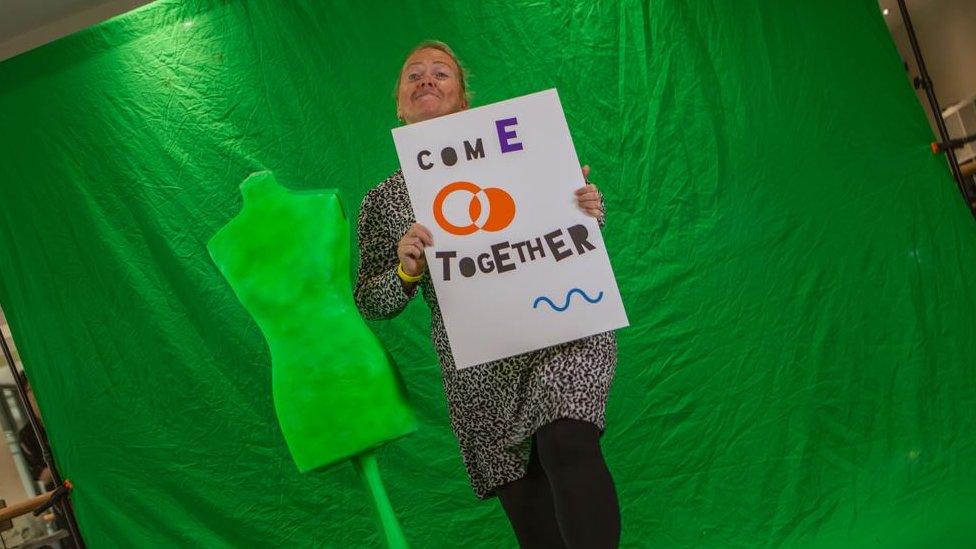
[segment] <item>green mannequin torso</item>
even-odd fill
[[[414,431],[417,424],[383,348],[361,318],[353,300],[349,267],[349,226],[336,190],[292,191],[280,186],[269,171],[252,174],[241,186],[244,201],[243,210],[213,237],[208,245],[211,256],[265,336],[271,353],[273,397],[284,437],[298,468],[304,472],[334,463]]]

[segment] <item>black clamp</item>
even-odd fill
[[[63,484],[59,485],[52,493],[49,499],[42,505],[33,511],[33,516],[40,516],[49,509],[59,503],[68,496],[73,486],[70,481],[66,479]]]

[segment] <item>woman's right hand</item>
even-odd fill
[[[426,268],[426,260],[424,254],[424,247],[433,245],[431,232],[422,225],[418,223],[414,223],[400,240],[397,247],[397,255],[404,272],[411,276],[418,276],[423,273]]]

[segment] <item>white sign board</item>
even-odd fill
[[[393,136],[417,222],[431,230],[434,245],[425,250],[427,262],[457,368],[465,368],[629,325],[597,222],[578,207],[574,191],[585,184],[556,90],[553,89],[394,129]]]

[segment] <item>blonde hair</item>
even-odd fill
[[[415,53],[423,49],[433,49],[438,50],[448,55],[454,62],[458,68],[458,79],[463,98],[469,105],[473,95],[469,90],[467,86],[467,82],[471,75],[464,66],[451,47],[444,42],[436,40],[424,40],[410,50],[404,58],[404,62]],[[397,78],[393,93],[398,116],[399,116],[398,96],[402,75],[402,69]]]

